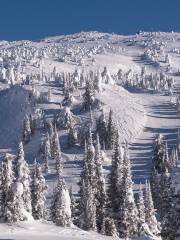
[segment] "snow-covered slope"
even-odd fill
[[[12,153],[16,153],[18,144],[22,135],[22,125],[25,114],[36,111],[43,112],[47,118],[51,118],[56,114],[60,112],[60,104],[63,99],[61,76],[57,81],[52,75],[55,66],[57,74],[68,73],[77,74],[76,78],[80,78],[80,74],[87,74],[91,71],[98,71],[102,72],[105,66],[113,78],[121,68],[124,75],[128,76],[129,81],[137,75],[135,74],[141,74],[141,70],[145,65],[147,74],[154,74],[162,72],[168,76],[173,77],[178,90],[180,83],[180,78],[178,74],[180,50],[180,33],[144,33],[133,36],[121,36],[114,34],[110,34],[94,32],[84,32],[65,36],[52,37],[33,42],[29,41],[5,42],[7,41],[0,42],[0,52],[5,54],[4,60],[0,59],[0,63],[3,63],[6,70],[10,68],[9,79],[9,83],[1,81],[0,104],[0,152],[2,155],[6,151]],[[177,113],[174,103],[171,103],[169,96],[165,96],[163,92],[153,94],[152,89],[144,89],[125,86],[126,89],[116,84],[103,84],[103,92],[97,93],[97,97],[102,103],[106,117],[110,109],[112,109],[119,129],[122,142],[127,141],[131,144],[130,149],[130,156],[132,161],[135,184],[135,191],[139,186],[140,182],[144,183],[145,179],[149,177],[151,163],[152,147],[152,143],[154,135],[159,132],[167,136],[169,146],[172,147],[175,141],[177,130],[180,126],[180,119]],[[113,239],[95,233],[82,231],[74,227],[63,229],[55,226],[49,223],[32,222],[28,223],[21,223],[17,225],[8,225],[4,224],[0,225],[0,238],[11,239],[60,239],[64,240],[79,239]],[[66,144],[67,136],[67,130],[59,131],[63,159],[64,163],[64,169],[62,174],[69,186],[72,185],[75,194],[78,189],[77,183],[81,169],[81,162],[83,155],[83,149],[79,147],[68,149]],[[29,97],[29,93],[26,89],[30,89],[31,86],[25,84],[25,89],[19,86],[9,87],[10,82],[17,84],[24,82],[25,78],[33,74],[32,80],[30,83],[41,94],[51,90],[51,100],[43,103],[39,102],[36,106],[32,106]],[[38,154],[39,146],[45,134],[41,129],[38,129],[32,139],[25,147],[25,157],[31,164],[35,157],[39,158]],[[74,100],[71,109],[79,124],[89,119],[89,113],[85,113],[81,112],[81,106],[83,90],[81,89],[74,92]],[[45,175],[48,186],[48,204],[51,199],[53,188],[57,180],[54,169],[54,162],[51,163],[49,173]],[[20,53],[24,51],[30,52],[30,56],[28,60],[22,55],[20,61],[16,56],[16,52]],[[11,75],[12,65],[16,66],[15,77]],[[169,53],[170,69],[167,69],[169,65],[165,60],[167,54]],[[93,110],[93,116],[98,115],[97,110]],[[106,161],[106,165],[110,165],[110,161]],[[40,116],[40,125],[43,116]],[[179,174],[179,168],[175,171]]]

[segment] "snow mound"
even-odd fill
[[[28,91],[27,91],[23,88],[19,86],[15,86],[0,92],[0,127],[1,125],[0,132],[0,149],[12,149],[16,148],[18,144],[21,139],[22,133],[22,128],[23,120],[25,116],[25,114],[30,113],[31,108],[29,102],[29,96]]]
[[[146,118],[146,116],[144,108],[140,100],[130,93],[126,91],[126,90],[119,86],[113,85],[105,85],[103,86],[104,90],[98,97],[103,104],[104,104],[104,109],[106,114],[108,114],[109,110],[111,109],[113,110],[114,118],[120,132],[121,140],[122,142],[126,141],[131,142],[136,136],[140,134],[141,131],[145,124]]]

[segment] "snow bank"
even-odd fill
[[[116,121],[116,123],[120,132],[121,140],[122,142],[125,141],[131,142],[135,136],[136,137],[140,133],[145,124],[146,119],[145,112],[144,108],[140,100],[130,93],[126,91],[126,90],[119,86],[113,85],[105,85],[103,86],[104,90],[101,94],[97,96],[104,105],[103,107],[107,115],[111,107],[111,110],[112,108],[114,114],[114,118]]]
[[[29,113],[31,108],[29,102],[29,95],[27,91],[23,88],[19,86],[15,86],[0,92],[0,145],[0,149],[8,149],[16,148],[21,138],[22,134],[22,126],[24,117],[26,113]]]

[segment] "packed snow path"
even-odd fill
[[[163,134],[168,142],[168,148],[175,144],[176,139],[177,135],[177,130],[180,126],[180,116],[178,116],[175,105],[170,102],[170,96],[164,96],[159,94],[145,93],[136,93],[142,99],[146,112],[147,116],[147,120],[146,125],[143,130],[141,134],[134,140],[130,147],[130,155],[132,162],[132,167],[135,185],[135,189],[138,187],[139,183],[144,183],[149,177],[151,172],[151,168],[153,145],[154,136],[159,133]]]

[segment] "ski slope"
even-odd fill
[[[102,71],[105,65],[113,76],[120,69],[126,72],[130,69],[135,73],[140,73],[142,66],[146,66],[147,73],[166,72],[166,64],[159,58],[159,65],[155,64],[151,61],[141,58],[150,41],[151,37],[165,44],[164,50],[165,54],[169,54],[171,58],[171,71],[167,74],[174,77],[177,85],[179,86],[180,82],[180,77],[175,77],[180,67],[179,58],[180,54],[172,49],[180,49],[180,33],[156,33],[152,36],[148,33],[144,35],[126,36],[94,32],[88,33],[79,33],[72,35],[54,37],[26,43],[29,46],[34,46],[40,49],[50,49],[59,47],[60,55],[63,55],[65,50],[72,50],[77,56],[81,55],[80,48],[85,48],[84,59],[84,63],[79,65],[79,63],[72,61],[72,53],[66,62],[61,62],[58,56],[50,54],[43,61],[41,69],[34,66],[33,62],[30,61],[25,64],[24,69],[25,73],[38,73],[42,71],[49,73],[55,66],[58,72],[74,72],[76,68],[81,71],[99,70]],[[98,98],[102,103],[107,117],[110,108],[113,110],[119,130],[122,142],[127,141],[130,143],[130,156],[132,164],[134,186],[134,190],[137,191],[140,183],[144,183],[147,178],[149,178],[151,168],[152,146],[154,135],[157,133],[165,134],[168,141],[168,146],[171,147],[175,142],[178,128],[180,128],[180,116],[178,115],[174,104],[170,102],[170,97],[166,96],[162,93],[154,93],[140,89],[130,89],[130,92],[119,86],[113,84],[109,85],[104,84],[102,92],[98,94]],[[28,92],[24,88],[20,87],[10,88],[1,83],[0,102],[0,153],[2,157],[6,151],[15,154],[17,150],[18,143],[21,137],[21,129],[24,116],[31,111]],[[48,222],[26,222],[13,225],[0,224],[0,238],[3,239],[29,240],[33,238],[35,239],[71,240],[112,239],[112,238],[91,232],[86,232],[74,227],[64,229],[56,226]],[[60,131],[59,134],[64,164],[63,176],[69,186],[72,186],[75,193],[79,190],[77,184],[81,170],[81,164],[83,157],[83,150],[77,147],[68,150],[65,143],[67,131]],[[36,107],[43,110],[48,118],[59,112],[59,104],[63,98],[62,90],[58,85],[51,81],[48,83],[35,82],[35,86],[41,92],[46,92],[51,88],[52,94],[51,102],[40,104]],[[25,155],[30,165],[38,154],[38,149],[41,141],[44,137],[44,133],[39,129],[25,148]],[[54,172],[54,163],[50,165],[50,173],[45,175],[48,186],[48,205],[51,199],[53,188],[57,182],[57,177]],[[90,116],[83,114],[77,106],[81,99],[80,92],[76,91],[74,96],[75,100],[74,104],[71,108],[76,115],[78,121],[82,122]],[[22,47],[25,41],[17,42],[1,42],[0,47],[4,49]],[[109,167],[111,158],[108,154],[108,159],[105,165]],[[179,176],[180,170],[176,169],[176,176]],[[179,186],[180,182],[175,182]],[[95,110],[92,114],[96,115]]]

